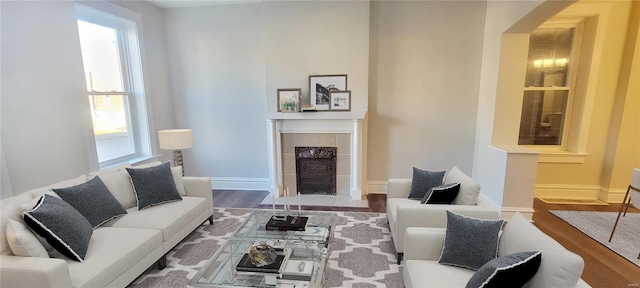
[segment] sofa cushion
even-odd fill
[[[447,225],[443,250],[438,262],[442,264],[457,266],[476,270],[486,263],[497,257],[499,234],[503,220],[484,220],[468,217],[448,211],[447,212]]]
[[[423,204],[451,204],[457,196],[459,192],[460,187],[460,183],[449,183],[451,184],[446,184],[435,187],[429,190],[422,199],[420,203]]]
[[[91,224],[95,228],[112,219],[128,213],[115,198],[107,187],[100,178],[97,176],[82,184],[66,188],[57,188],[51,189],[57,194],[66,202],[72,206],[82,214]]]
[[[141,210],[152,206],[180,200],[182,199],[176,187],[171,171],[169,161],[163,164],[146,168],[126,168],[131,177],[138,204],[138,209]]]
[[[403,270],[404,283],[406,288],[418,288],[416,287],[426,288],[430,287],[437,288],[442,288],[453,287],[457,288],[464,287],[474,273],[474,271],[468,269],[438,264],[436,261],[412,260],[405,260]]]
[[[413,199],[422,199],[424,196],[431,188],[442,185],[444,177],[446,171],[432,171],[424,170],[414,167],[413,168],[413,174],[411,188],[408,198]]]
[[[163,205],[154,206],[144,210],[136,211],[136,208],[129,208],[130,213],[106,223],[104,226],[111,227],[143,228],[154,229],[162,230],[163,242],[169,239],[181,229],[198,216],[204,212],[208,211],[207,200],[201,197],[193,197],[185,196],[182,201],[168,203]]]
[[[528,251],[542,251],[543,256],[538,273],[523,287],[537,288],[550,287],[574,287],[578,281],[581,274],[584,268],[584,260],[579,256],[566,249],[553,239],[541,231],[526,219],[520,213],[516,213],[510,218],[501,235],[499,247],[499,256]]]
[[[126,209],[136,206],[137,202],[136,197],[131,180],[129,173],[125,170],[121,170],[108,174],[101,174],[98,176],[103,182],[118,202]]]
[[[29,257],[49,258],[49,254],[45,248],[31,231],[23,224],[14,220],[9,220],[6,227],[6,237],[9,245],[14,255],[18,256]]]
[[[488,262],[478,269],[464,288],[491,288],[514,287],[521,287],[529,281],[537,272],[541,261],[541,251],[535,252],[521,252],[499,257]]]
[[[461,205],[476,205],[478,197],[480,193],[480,184],[475,181],[464,173],[458,167],[454,166],[451,170],[447,172],[444,181],[445,184],[461,182],[460,190],[458,195],[452,204]]]
[[[38,203],[33,209],[25,211],[24,219],[28,226],[41,236],[46,238],[48,242],[57,250],[66,256],[78,261],[83,262],[93,232],[93,228],[89,222],[83,215],[70,205],[61,199],[45,194],[40,199]]]
[[[107,227],[101,226],[95,230],[84,263],[68,260],[68,269],[73,287],[105,287],[114,286],[109,283],[139,263],[145,256],[150,255],[155,259],[159,259],[163,252],[161,247],[162,239],[160,231],[151,229],[138,229]]]

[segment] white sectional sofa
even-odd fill
[[[467,216],[483,219],[500,219],[500,212],[480,195],[479,196],[475,205],[445,204],[420,204],[420,199],[408,199],[412,183],[412,179],[389,179],[387,186],[387,216],[393,240],[398,257],[398,264],[400,264],[404,250],[405,230],[409,227],[423,227],[442,228],[446,227],[446,210]],[[449,183],[445,179],[445,183]],[[463,186],[467,183],[462,183]]]
[[[538,229],[521,215],[517,213],[512,217],[503,230],[500,237],[498,249],[498,256],[503,256],[519,252],[542,251],[542,260],[537,272],[523,287],[527,288],[572,287],[591,287],[580,278],[584,267],[584,262],[581,257],[567,250],[553,239]],[[438,261],[442,253],[445,240],[446,228],[432,228],[412,227],[407,229],[405,241],[403,277],[406,288],[429,288],[464,287],[474,274],[475,270],[440,264]]]
[[[171,167],[175,185],[183,200],[153,206],[139,211],[136,205],[136,196],[125,167],[119,167],[110,170],[86,175],[49,186],[31,190],[1,201],[2,212],[0,238],[0,287],[125,287],[156,262],[162,270],[166,264],[166,254],[193,231],[208,220],[213,225],[213,202],[210,178],[201,177],[182,177],[181,167]],[[16,207],[40,197],[52,188],[65,188],[83,183],[98,174],[109,190],[126,210],[127,214],[109,221],[93,230],[84,262],[78,262],[52,251],[49,258],[15,256],[8,245],[5,229],[8,219],[22,219],[21,213]]]

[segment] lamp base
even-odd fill
[[[182,174],[184,177],[184,172],[183,159],[181,150],[174,150],[173,153],[173,158],[174,156],[173,162],[174,166],[182,166]]]

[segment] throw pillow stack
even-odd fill
[[[438,261],[440,264],[449,265],[471,269],[476,271],[467,284],[465,288],[514,287],[522,287],[536,274],[540,266],[542,257],[541,251],[521,252],[498,257],[499,234],[504,220],[484,220],[468,217],[447,211],[447,226],[442,253]]]
[[[31,233],[18,219],[8,221],[6,229],[7,239],[13,253],[18,256],[41,257],[49,257],[48,252],[54,249],[66,256],[76,261],[83,262],[87,254],[90,240],[93,230],[111,220],[128,214],[120,199],[127,201],[126,197],[115,198],[109,187],[127,191],[126,185],[113,179],[124,176],[119,172],[96,176],[81,184],[65,188],[56,188],[52,189],[33,201],[22,206],[24,223],[36,234]],[[132,184],[136,200],[138,210],[146,209],[155,205],[182,200],[180,190],[176,185],[175,176],[168,161],[162,164],[144,168],[126,168],[129,179],[128,183]],[[18,209],[9,204],[5,209]],[[49,243],[53,249],[46,249]],[[181,170],[178,178],[182,181]]]
[[[429,171],[413,167],[412,185],[408,199],[420,199],[422,204],[444,204],[467,205],[476,205],[480,190],[480,185],[475,181],[461,171],[458,167],[454,166],[450,171]]]

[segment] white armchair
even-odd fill
[[[482,219],[499,219],[501,213],[481,195],[478,197],[476,205],[459,205],[453,204],[449,205],[437,204],[420,204],[420,200],[406,198],[410,194],[412,179],[389,179],[387,186],[387,215],[390,228],[396,251],[398,254],[398,264],[401,263],[404,251],[405,231],[408,227],[420,227],[445,228],[447,222],[446,211],[448,210],[466,216]]]
[[[553,239],[544,233],[519,214],[515,214],[510,220],[501,234],[498,250],[498,256],[503,256],[518,252],[533,251],[542,251],[542,262],[535,276],[523,287],[528,288],[567,287],[576,287],[585,288],[590,286],[580,278],[584,267],[584,262],[582,258],[566,249]],[[424,288],[435,287],[439,288],[452,287],[464,287],[475,272],[474,270],[441,264],[437,263],[442,252],[445,239],[446,228],[428,228],[412,227],[407,229],[405,243],[405,261],[403,269],[403,279],[406,288]]]

